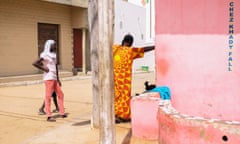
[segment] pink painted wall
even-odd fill
[[[238,123],[237,125],[233,124],[232,125],[228,124],[224,124],[224,123],[219,121],[217,122],[210,122],[206,120],[186,119],[182,117],[176,117],[175,115],[167,114],[161,109],[160,108],[158,112],[159,128],[159,133],[158,131],[159,137],[159,144],[238,144],[240,143],[240,139],[239,132],[240,126]]]
[[[132,136],[135,137],[150,140],[157,140],[158,138],[158,123],[157,116],[159,105],[160,97],[159,93],[147,93],[146,94],[142,94],[142,95],[137,97],[133,97],[131,100],[131,118]]]
[[[234,9],[233,14],[230,14],[230,0],[156,0],[156,69],[157,85],[166,85],[170,87],[172,94],[172,100],[173,107],[182,113],[197,116],[202,116],[208,118],[217,118],[225,120],[240,120],[240,0],[232,0]],[[231,51],[230,49],[229,39],[230,34],[229,32],[230,18],[234,18],[233,26],[234,33],[232,34],[233,38],[233,46]],[[232,61],[227,60],[231,57]],[[230,62],[232,66],[228,66]]]

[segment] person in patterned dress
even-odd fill
[[[149,51],[154,49],[154,47],[150,47],[140,48],[131,47],[133,43],[134,40],[132,35],[128,34],[124,36],[124,37],[121,45],[113,45],[113,50],[114,70],[114,85],[115,99],[114,103],[115,109],[115,119],[116,123],[125,122],[129,122],[131,119],[130,105],[131,93],[132,70],[132,64],[134,59],[141,58],[144,56],[144,52]]]

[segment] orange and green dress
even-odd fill
[[[115,101],[115,116],[127,120],[131,118],[130,115],[131,115],[130,110],[131,89],[132,71],[132,64],[134,59],[143,57],[144,55],[144,49],[142,48],[135,48],[118,45],[113,45],[113,49],[114,69],[114,81]]]

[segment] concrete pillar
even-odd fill
[[[82,49],[83,47],[82,51],[83,49],[82,54],[82,59],[83,57],[82,61],[82,65],[83,63],[82,67],[82,71],[85,75],[86,73],[86,50],[87,46],[86,45],[86,38],[87,40],[86,36],[87,37],[86,33],[86,29],[82,29]]]

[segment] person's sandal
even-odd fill
[[[66,118],[68,116],[65,114],[60,116],[63,118]]]
[[[115,124],[117,124],[121,123],[121,119],[120,118],[115,116]]]
[[[115,116],[115,122],[116,124],[120,123],[124,123],[131,122],[131,119],[125,119]]]
[[[131,122],[131,119],[121,119],[121,122],[126,123]]]
[[[39,109],[39,115],[45,115],[46,113],[43,109]]]
[[[50,122],[56,122],[56,119],[52,117],[47,117],[47,121]]]

